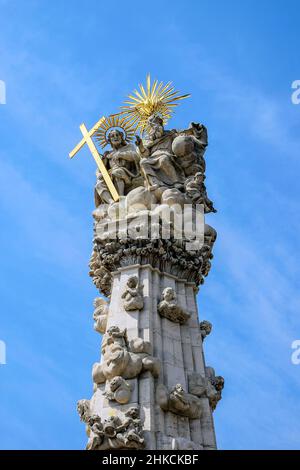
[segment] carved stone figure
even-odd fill
[[[200,418],[202,411],[202,407],[201,400],[196,396],[189,393],[185,392],[181,384],[177,384],[168,392],[167,388],[163,384],[157,385],[156,396],[157,402],[164,411],[170,411],[181,416],[184,416],[193,419]]]
[[[204,320],[200,322],[199,326],[202,339],[202,341],[211,333],[212,329],[212,325],[209,321],[205,320]]]
[[[125,380],[121,376],[117,376],[107,383],[107,389],[104,393],[107,399],[115,401],[120,404],[126,404],[130,401],[131,393],[133,389],[133,385]]]
[[[207,132],[205,127],[199,124],[191,123],[190,128],[184,131],[170,130],[166,131],[163,125],[163,121],[161,117],[154,114],[148,118],[147,134],[143,142],[138,136],[136,141],[141,157],[140,165],[142,173],[146,180],[148,188],[155,190],[162,187],[177,188],[182,189],[186,176],[194,175],[198,171],[205,171],[205,164],[203,156],[207,143]]]
[[[206,177],[203,173],[198,172],[194,176],[187,179],[185,185],[185,189],[186,193],[190,198],[194,204],[202,204],[204,208],[204,213],[217,212],[213,205],[213,202],[208,198],[207,193],[206,187],[204,181]]]
[[[100,417],[96,415],[89,417],[88,424],[90,431],[90,436],[87,447],[87,450],[133,449],[139,449],[144,447],[144,439],[142,436],[142,430],[141,421],[139,417],[139,409],[136,407],[131,407],[121,416],[114,415],[107,418],[102,423]]]
[[[222,391],[224,387],[224,378],[220,376],[215,376],[215,372],[213,368],[209,367],[205,367],[206,377],[198,373],[188,374],[188,384],[189,392],[199,397],[207,397],[211,407],[214,411],[218,403],[222,397]]]
[[[96,384],[100,384],[117,376],[120,376],[126,379],[130,379],[136,377],[143,371],[149,370],[155,378],[159,375],[160,365],[159,360],[149,355],[149,343],[139,339],[140,348],[140,352],[138,353],[132,351],[128,342],[126,330],[121,330],[116,326],[112,326],[107,331],[102,340],[102,347],[103,363],[95,363],[93,367],[93,379]]]
[[[124,293],[122,295],[122,299],[124,299],[124,310],[129,311],[142,310],[144,305],[143,294],[143,286],[139,284],[139,280],[137,276],[131,276],[128,280]]]
[[[81,421],[87,423],[87,421],[90,415],[90,401],[86,399],[82,399],[77,402],[77,411],[79,415]]]
[[[187,312],[177,304],[177,299],[176,294],[173,288],[168,287],[163,290],[162,299],[158,305],[158,311],[160,315],[174,322],[182,324],[186,322],[190,317],[190,313]]]
[[[207,394],[212,410],[214,411],[219,401],[221,400],[222,396],[222,391],[224,387],[225,379],[221,376],[216,376],[215,373],[214,369],[211,367],[206,367],[206,375],[208,379]]]
[[[105,296],[109,296],[111,292],[112,275],[108,269],[101,262],[99,255],[94,249],[90,259],[90,265],[89,263],[90,268],[89,275],[93,278],[93,282],[97,289],[101,290],[101,291]]]
[[[204,156],[205,151],[208,144],[207,131],[206,127],[202,124],[192,122],[187,130],[179,131],[177,136],[172,143],[172,150],[178,159],[186,177],[193,176],[198,172],[205,173],[206,167]]]
[[[146,137],[143,141],[137,136],[136,144],[138,147],[141,157],[140,165],[142,174],[146,180],[149,189],[155,190],[161,187],[182,187],[184,180],[184,173],[179,164],[175,161],[172,149],[172,143],[177,134],[175,130],[169,131],[164,131],[163,120],[157,114],[148,118],[148,132]]]
[[[105,434],[103,428],[103,427],[100,416],[96,415],[93,415],[88,418],[87,423],[89,430],[89,439],[86,448],[86,450],[95,450],[99,449],[104,440],[104,436]]]
[[[117,129],[112,129],[108,135],[108,142],[110,143],[112,150],[105,152],[102,159],[117,189],[120,196],[125,195],[132,187],[133,182],[140,176],[137,151],[134,145],[125,141],[123,132]],[[95,188],[95,204],[97,208],[103,202],[108,204],[114,201],[112,198],[101,173],[98,170],[97,175],[97,180]]]
[[[108,304],[103,298],[99,297],[98,297],[94,299],[94,305],[95,309],[93,315],[94,323],[94,327],[95,331],[97,331],[102,334],[104,334],[106,330],[108,315],[108,311],[109,309]]]

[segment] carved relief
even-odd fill
[[[212,329],[212,325],[209,321],[205,320],[204,320],[200,322],[199,326],[202,339],[202,341],[211,333]]]
[[[173,288],[168,287],[163,290],[161,302],[158,305],[158,311],[160,315],[174,322],[182,324],[186,322],[190,318],[191,314],[187,312],[181,307],[177,303],[177,297],[175,292]]]
[[[206,367],[206,375],[208,379],[207,396],[209,400],[210,405],[213,411],[215,410],[218,403],[221,400],[222,396],[222,391],[224,387],[225,379],[221,376],[216,376],[215,373],[214,369],[211,367]]]
[[[103,395],[109,400],[115,401],[120,404],[126,404],[130,401],[131,395],[133,388],[133,384],[128,382],[120,376],[115,376],[111,381],[107,382],[107,388]]]
[[[202,413],[202,409],[201,400],[196,396],[189,393],[185,392],[181,384],[176,384],[169,392],[163,384],[159,384],[157,388],[156,393],[156,399],[161,408],[165,411],[170,411],[181,416],[184,416],[193,419],[200,418]]]
[[[100,333],[103,334],[105,333],[107,324],[108,314],[109,307],[107,302],[102,298],[101,297],[97,297],[94,301],[94,305],[95,309],[93,314],[94,324],[94,329]]]
[[[128,280],[125,290],[122,295],[122,299],[124,299],[124,309],[127,311],[142,310],[144,305],[143,294],[143,285],[139,285],[139,280],[137,276],[131,276]]]
[[[205,377],[198,373],[189,374],[188,379],[188,386],[189,392],[199,397],[208,397],[210,405],[213,411],[216,409],[217,403],[221,400],[222,396],[222,391],[224,387],[224,378],[221,376],[215,376],[215,372],[213,368],[209,367],[205,368],[206,373]]]
[[[116,326],[112,326],[107,331],[103,338],[102,347],[103,362],[94,364],[93,369],[93,379],[96,384],[100,384],[117,376],[120,376],[126,379],[136,378],[142,371],[150,371],[155,378],[159,375],[160,367],[160,361],[149,354],[150,347],[149,343],[139,338],[135,338],[128,344],[126,329],[122,330]],[[135,342],[139,345],[138,353],[136,349],[132,349]]]
[[[139,409],[136,407],[131,407],[121,416],[111,416],[107,418],[102,422],[100,416],[96,415],[88,415],[85,420],[89,430],[88,434],[89,438],[86,450],[93,450],[126,449],[139,449],[144,447],[144,439],[142,436],[142,428],[141,421],[139,417]]]

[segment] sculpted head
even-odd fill
[[[137,407],[131,407],[126,411],[125,415],[132,418],[133,419],[137,419],[139,416],[139,408]]]
[[[113,149],[116,149],[127,144],[126,143],[124,136],[124,133],[118,129],[112,129],[108,134],[107,139],[108,141],[111,145]]]
[[[153,115],[149,117],[147,122],[148,126],[148,133],[149,137],[153,140],[157,139],[163,136],[164,132],[163,120],[160,116],[156,115]]]
[[[96,424],[101,424],[101,420],[100,416],[96,415],[93,415],[88,418],[87,424],[91,427],[95,424],[98,423]]]
[[[138,285],[138,277],[136,276],[132,276],[128,279],[127,283],[128,287],[132,288],[136,288]]]
[[[194,181],[198,184],[200,185],[200,184],[204,183],[204,181],[206,177],[203,173],[199,172],[197,172],[194,177]]]
[[[174,387],[173,391],[177,392],[177,393],[182,395],[183,393],[184,395],[184,390],[181,384],[176,384]]]
[[[211,333],[212,329],[212,325],[209,321],[205,320],[204,319],[201,323],[200,321],[200,329],[205,331],[206,335],[209,335]]]
[[[112,392],[116,391],[122,384],[124,379],[121,376],[117,376],[113,378],[110,383],[110,388]]]
[[[115,334],[119,334],[120,332],[120,328],[117,326],[112,326],[107,330],[107,334],[110,336],[113,336]]]
[[[168,301],[170,301],[175,300],[176,296],[174,289],[170,287],[168,287],[164,289],[162,294],[163,300]]]

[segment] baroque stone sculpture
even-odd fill
[[[124,299],[124,310],[129,311],[142,310],[144,305],[143,296],[143,286],[139,285],[139,280],[137,276],[131,276],[127,282],[126,288],[122,295],[122,299]]]
[[[99,333],[104,334],[106,330],[108,315],[109,307],[108,303],[102,298],[98,297],[94,299],[94,305],[95,309],[93,315],[94,323],[94,327],[95,331],[98,331]]]
[[[191,419],[195,419],[201,417],[202,410],[201,401],[197,396],[185,392],[181,384],[176,384],[169,392],[163,384],[158,385],[156,393],[157,397],[157,401],[161,408],[165,411],[170,411],[176,414],[187,417]]]
[[[138,338],[134,338],[129,344],[127,336],[126,329],[122,330],[116,326],[111,326],[106,332],[102,341],[102,351],[103,359],[102,363],[95,363],[93,367],[93,379],[96,384],[100,384],[115,377],[120,376],[126,379],[131,379],[136,377],[143,371],[150,371],[156,378],[159,374],[160,364],[158,359],[154,358],[149,354],[150,344]],[[138,344],[137,348],[134,344]]]
[[[190,317],[190,313],[187,312],[178,305],[177,302],[176,294],[173,288],[169,287],[164,289],[162,295],[162,299],[158,305],[158,312],[163,316],[174,322],[182,324],[186,322]]]
[[[199,322],[196,296],[211,268],[217,233],[213,227],[205,223],[205,214],[216,211],[207,194],[205,153],[208,143],[207,129],[202,123],[193,122],[184,129],[167,129],[166,124],[179,101],[190,95],[179,95],[170,83],[152,82],[148,75],[146,84],[129,96],[119,113],[100,119],[89,131],[83,123],[80,127],[83,138],[70,154],[72,158],[84,144],[88,146],[97,164],[96,182],[94,190],[95,199],[93,244],[89,273],[98,292],[106,298],[96,297],[94,304],[94,329],[102,334],[101,357],[93,366],[94,391],[90,400],[79,400],[78,405],[79,418],[85,423],[89,437],[87,449],[94,450],[127,449],[216,449],[216,443],[212,412],[221,398],[224,380],[221,376],[215,376],[214,369],[206,367],[203,352],[203,341],[213,326],[207,321]]]
[[[100,415],[89,415],[83,418],[87,426],[89,439],[86,448],[88,450],[102,450],[125,449],[139,449],[144,447],[144,439],[142,436],[142,430],[141,421],[139,417],[139,411],[138,407],[131,407],[121,416],[115,415],[108,417],[102,422]]]
[[[107,399],[115,401],[120,404],[126,404],[130,401],[131,393],[133,389],[133,385],[124,379],[120,376],[116,376],[109,382],[107,382],[108,389],[104,393]]]
[[[204,320],[200,322],[199,326],[202,339],[202,341],[211,333],[212,329],[212,325],[209,321],[205,320]]]

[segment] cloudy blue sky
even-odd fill
[[[101,115],[115,112],[126,94],[144,79],[147,72],[164,81],[172,80],[179,90],[193,94],[180,107],[170,123],[171,127],[185,127],[191,120],[203,122],[208,127],[210,144],[207,153],[207,186],[219,212],[208,219],[219,232],[212,269],[198,297],[200,316],[211,321],[215,328],[205,344],[207,361],[226,381],[223,399],[214,413],[219,449],[300,449],[300,367],[291,363],[291,341],[300,338],[299,233],[300,107],[291,103],[291,83],[299,77],[299,3],[293,0],[213,1],[203,0],[138,2],[74,1],[0,1],[0,79],[6,82],[7,105],[0,105],[1,267],[0,274],[1,298],[0,339],[7,344],[7,365],[0,365],[0,448],[5,449],[82,449],[85,445],[84,427],[79,421],[75,407],[77,399],[91,396],[91,367],[99,352],[99,338],[92,328],[92,300],[97,294],[88,275],[88,262],[91,250],[93,195],[95,164],[86,150],[70,162],[67,154],[80,138],[78,126],[83,120],[90,127]]]

